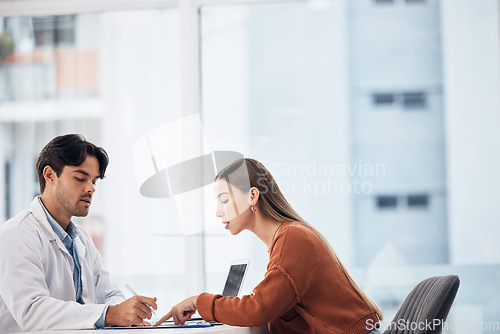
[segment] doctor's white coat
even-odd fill
[[[81,265],[83,306],[76,302],[73,278],[73,261],[65,246],[52,229],[37,196],[31,204],[30,209],[22,212],[0,226],[0,334],[24,331],[34,331],[56,329],[83,329],[94,328],[94,324],[101,316],[106,304],[111,305],[120,303],[125,299],[123,295],[110,280],[107,272],[103,266],[101,257],[90,237],[83,229],[79,229],[80,234],[75,240],[79,260]]]

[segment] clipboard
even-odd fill
[[[120,326],[116,327],[107,327],[103,328],[106,330],[121,329],[167,329],[172,328],[170,329],[189,328],[200,328],[213,327],[214,325],[208,322],[204,321],[197,321],[195,322],[187,323],[183,325],[176,325],[172,322],[171,324],[163,324],[156,327],[151,326],[147,326],[121,327]]]

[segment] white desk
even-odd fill
[[[142,328],[120,329],[83,330],[61,330],[45,331],[25,333],[26,334],[32,334],[34,333],[41,334],[98,334],[96,333],[105,334],[133,334],[137,333],[148,334],[176,334],[180,333],[187,334],[221,333],[226,334],[262,334],[266,332],[264,327],[237,327],[222,325],[223,326],[218,326],[202,328],[152,328],[146,329]]]

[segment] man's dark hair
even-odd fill
[[[87,141],[82,135],[76,134],[69,134],[67,135],[59,136],[53,139],[44,147],[40,153],[36,163],[36,167],[41,193],[43,193],[45,188],[46,182],[43,175],[43,171],[46,166],[50,166],[55,172],[58,177],[65,166],[78,166],[85,162],[88,155],[96,157],[99,163],[99,179],[104,178],[106,169],[109,162],[108,156],[105,150]]]

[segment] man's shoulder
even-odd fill
[[[7,244],[6,240],[7,241],[13,241],[20,238],[25,239],[39,236],[39,227],[37,223],[36,219],[33,215],[30,210],[24,210],[4,223],[0,227],[0,243]]]
[[[28,227],[33,224],[25,224],[31,222],[32,222],[34,218],[29,210],[23,210],[13,217],[8,220],[0,226],[0,234],[4,232],[5,231],[20,228],[24,228]]]

